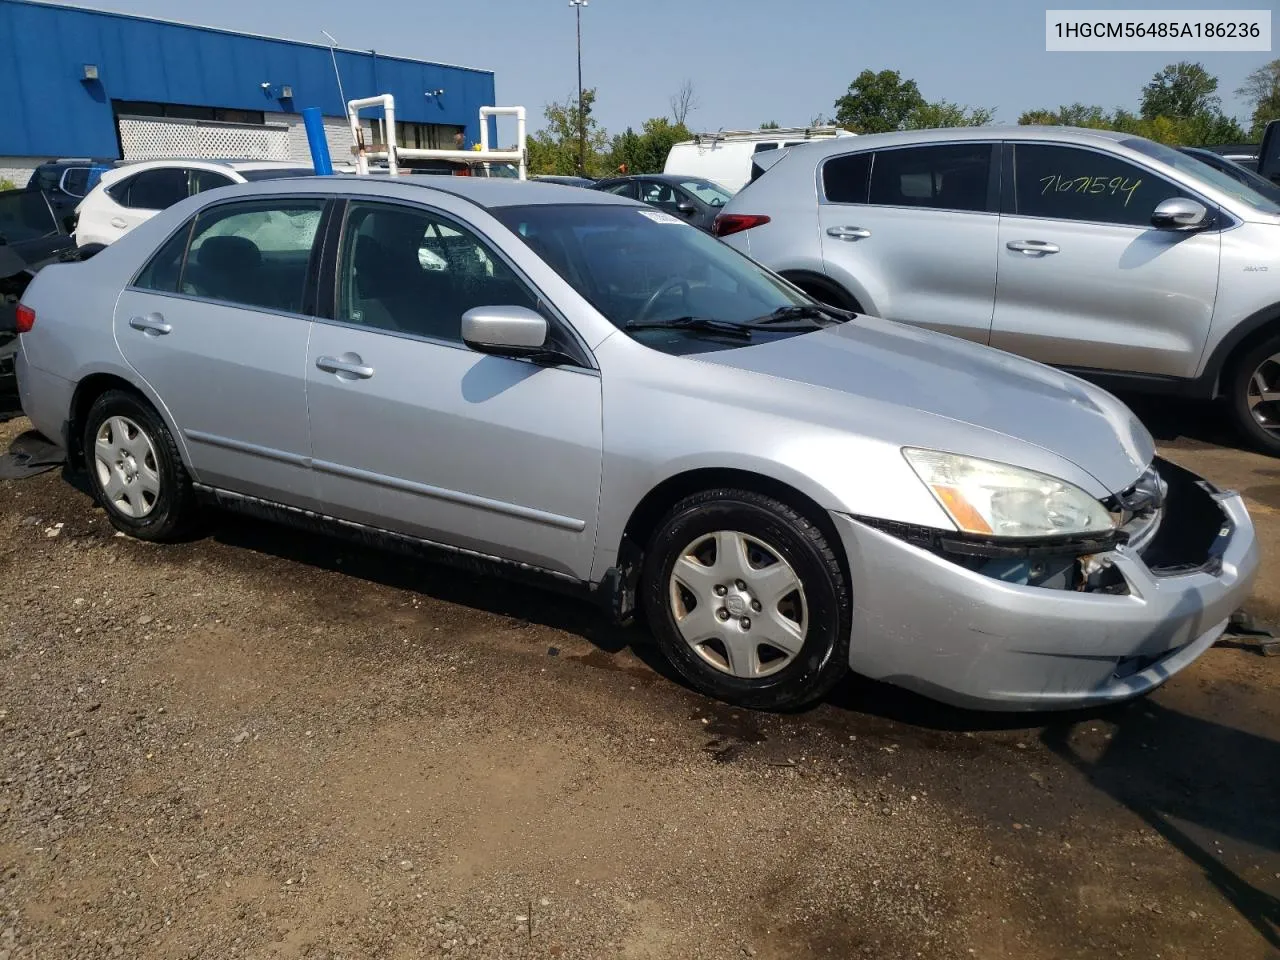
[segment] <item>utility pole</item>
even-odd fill
[[[586,175],[585,165],[586,155],[585,124],[585,108],[583,98],[582,55],[581,13],[583,8],[589,5],[589,0],[569,0],[569,5],[575,9],[577,24],[577,60],[578,82],[578,135],[579,145],[578,172],[581,177]]]

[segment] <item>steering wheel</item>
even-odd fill
[[[658,288],[647,300],[635,316],[632,322],[638,323],[647,319],[659,301],[668,293],[678,289],[682,289],[682,297],[687,298],[691,290],[690,284],[684,279],[677,279],[669,281]]]

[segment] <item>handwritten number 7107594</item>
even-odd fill
[[[1051,192],[1072,192],[1078,194],[1102,196],[1112,196],[1121,195],[1125,197],[1124,206],[1127,207],[1134,193],[1142,183],[1142,178],[1134,180],[1121,176],[1108,177],[1094,176],[1082,176],[1074,177],[1058,175],[1039,178],[1043,186],[1041,193],[1045,195]]]

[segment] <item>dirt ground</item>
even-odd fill
[[[1220,645],[1150,698],[1107,710],[1028,718],[962,713],[854,677],[823,705],[799,715],[755,715],[729,709],[687,690],[669,675],[639,630],[613,630],[590,608],[511,585],[377,555],[290,531],[220,517],[203,540],[161,548],[116,536],[87,496],[59,472],[0,484],[0,960],[100,958],[738,958],[1255,958],[1280,956],[1280,659]],[[1280,622],[1280,462],[1219,445],[1212,417],[1163,405],[1149,409],[1166,455],[1246,495],[1263,541],[1264,568],[1250,608]],[[0,427],[0,450],[29,425],[20,419]]]

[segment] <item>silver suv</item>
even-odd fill
[[[932,328],[1068,369],[1113,389],[1167,392],[1202,398],[1226,396],[1236,421],[1257,447],[1280,455],[1280,205],[1194,158],[1149,140],[1119,133],[1068,128],[998,127],[903,132],[816,143],[757,157],[757,179],[729,203],[717,222],[716,234],[821,300],[841,307]]]

